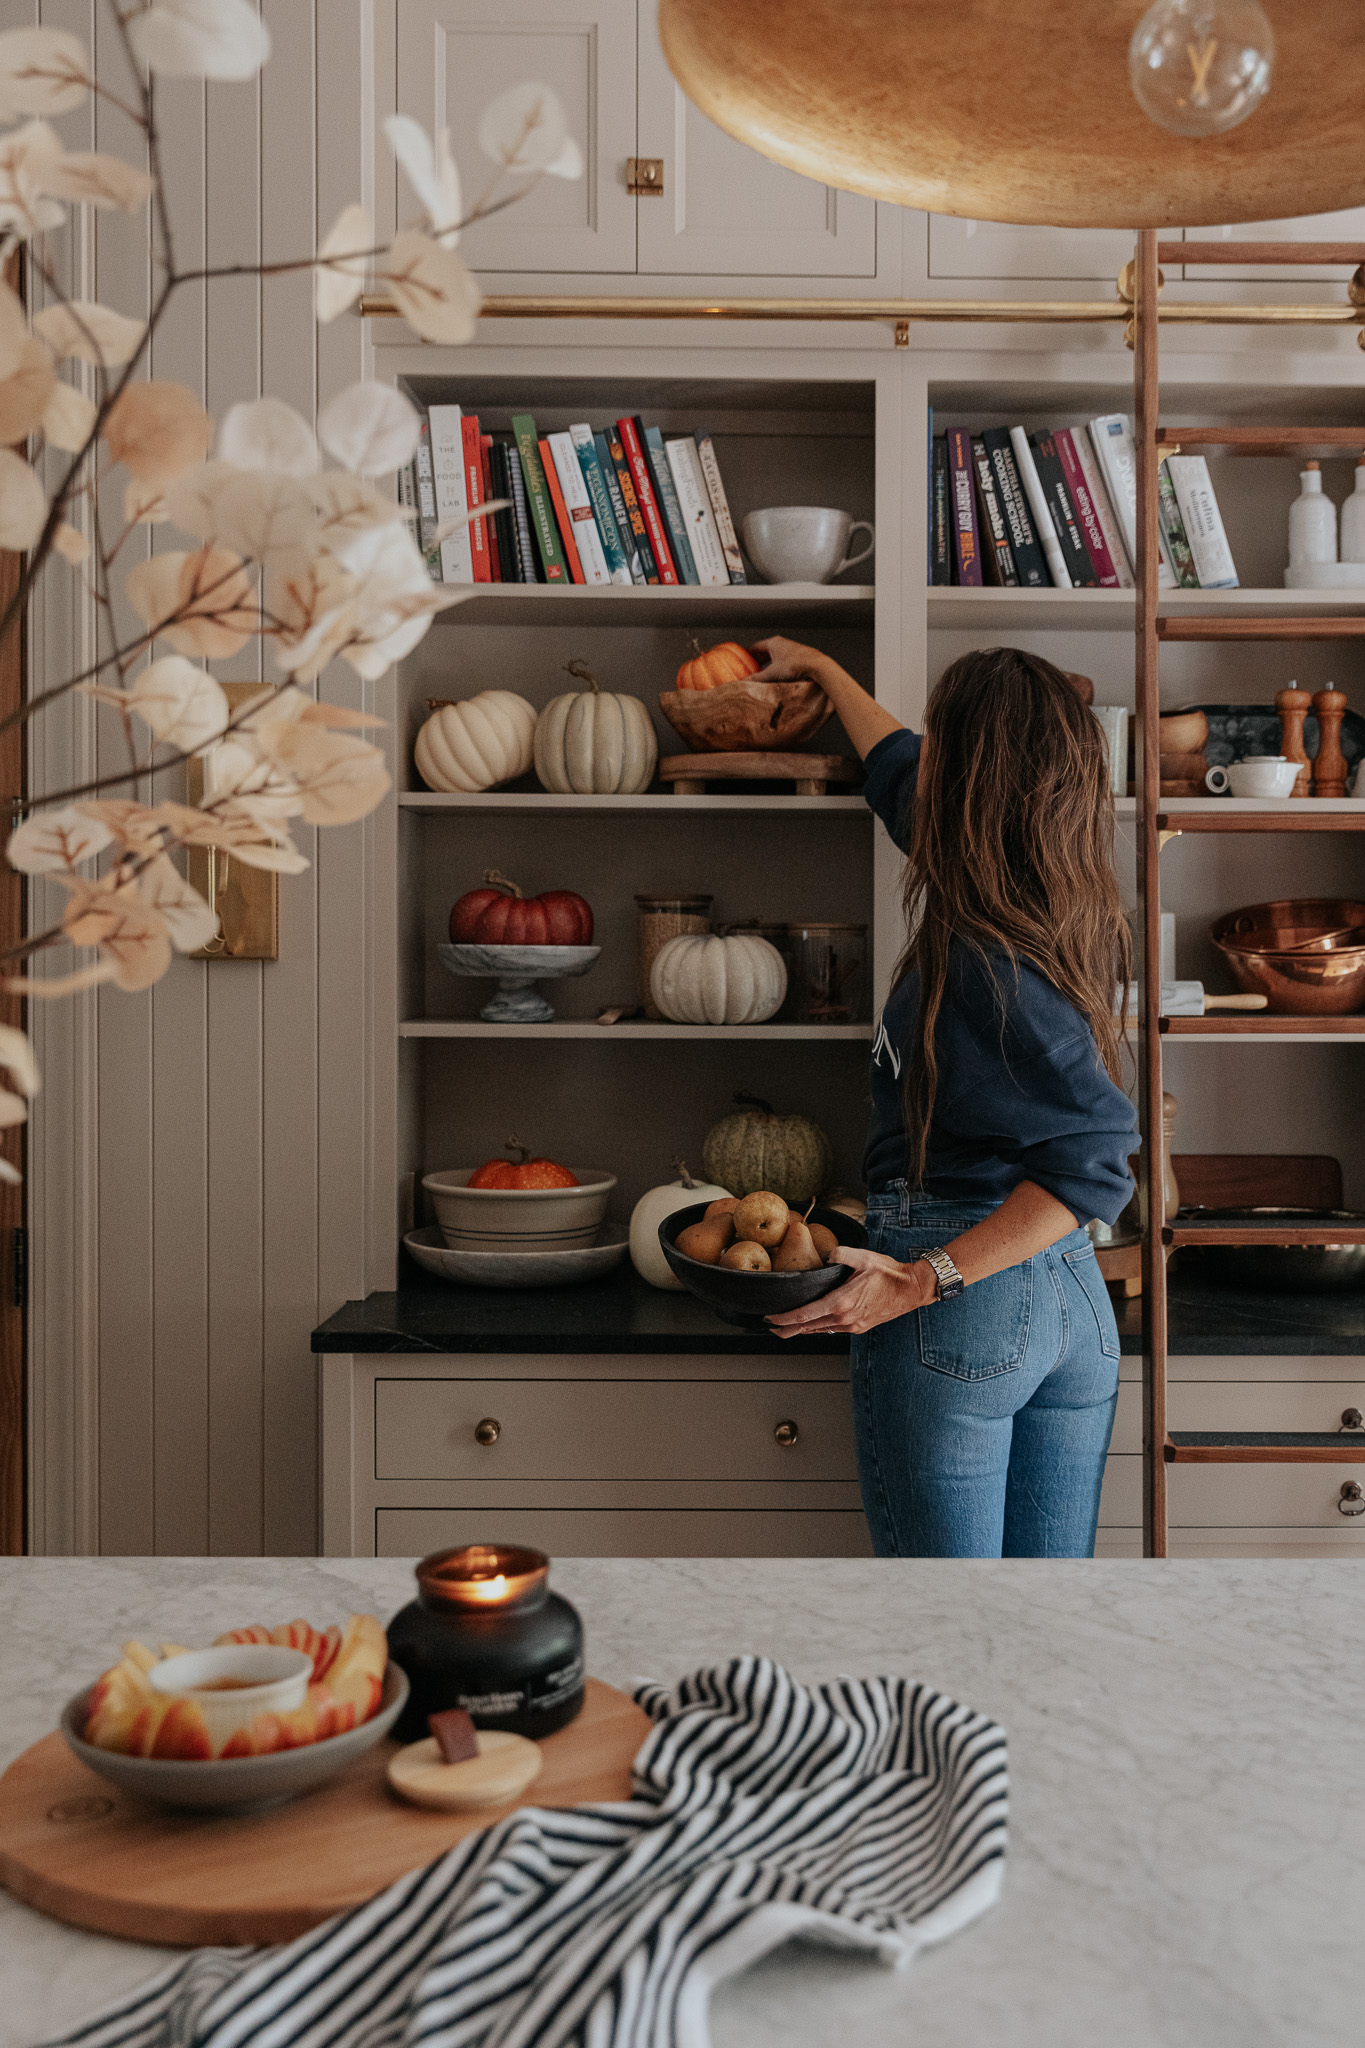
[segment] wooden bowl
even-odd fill
[[[833,711],[821,687],[806,679],[766,683],[752,678],[724,684],[707,691],[670,691],[659,694],[663,714],[691,751],[716,753],[788,749],[819,731]]]
[[[1162,754],[1192,754],[1202,751],[1208,738],[1208,719],[1202,711],[1191,711],[1161,717],[1159,723],[1159,745]]]

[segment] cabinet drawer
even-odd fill
[[[471,1511],[435,1509],[378,1509],[375,1518],[375,1554],[380,1557],[411,1557],[472,1542],[498,1541],[538,1549],[553,1557],[781,1557],[872,1556],[872,1546],[863,1515],[853,1511],[618,1510],[492,1509],[484,1507]]]
[[[1343,1483],[1362,1481],[1362,1465],[1344,1462],[1339,1464],[1277,1465],[1174,1465],[1168,1468],[1168,1499],[1170,1528],[1315,1528],[1365,1536],[1365,1516],[1342,1515],[1339,1505]],[[1140,1455],[1110,1453],[1101,1497],[1100,1524],[1107,1529],[1142,1526],[1142,1461]]]
[[[376,1478],[380,1480],[857,1480],[847,1382],[671,1381],[661,1382],[454,1380],[393,1379],[375,1382]],[[496,1441],[481,1444],[475,1430],[486,1420],[497,1423]],[[783,1424],[795,1427],[795,1442],[781,1443],[775,1433]]]
[[[1339,1381],[1247,1382],[1173,1382],[1168,1385],[1168,1426],[1171,1430],[1241,1432],[1252,1431],[1326,1433],[1340,1430],[1343,1413],[1353,1407],[1365,1411],[1365,1380],[1357,1384]],[[1138,1452],[1141,1447],[1141,1386],[1127,1381],[1120,1388],[1112,1446],[1115,1452]]]

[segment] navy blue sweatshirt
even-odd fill
[[[976,1202],[1001,1200],[1025,1179],[1045,1188],[1083,1224],[1095,1218],[1115,1222],[1133,1192],[1127,1157],[1136,1149],[1136,1117],[1130,1101],[1104,1071],[1088,1021],[1032,964],[1012,962],[1002,950],[987,966],[971,948],[954,942],[935,1037],[939,1079],[928,1139],[924,1194]],[[910,1175],[902,1089],[919,999],[919,975],[913,969],[892,992],[879,1023],[871,1066],[872,1115],[863,1172],[870,1191]],[[899,847],[906,849],[920,749],[920,737],[904,729],[886,736],[867,755],[866,799]]]

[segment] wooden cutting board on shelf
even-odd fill
[[[272,1811],[236,1817],[179,1812],[133,1799],[87,1769],[55,1731],[22,1754],[0,1778],[0,1879],[16,1897],[64,1922],[108,1935],[174,1947],[264,1945],[285,1942],[373,1896],[405,1873],[435,1860],[462,1838],[529,1804],[553,1807],[630,1798],[632,1760],[653,1724],[633,1701],[613,1688],[589,1678],[584,1709],[574,1722],[543,1741],[543,1771],[521,1800],[469,1814],[439,1814],[404,1804],[389,1790],[384,1772],[397,1745],[385,1740],[321,1788]]]
[[[663,756],[658,765],[659,780],[673,784],[675,794],[704,795],[707,781],[754,780],[795,781],[797,795],[824,795],[828,783],[847,783],[861,778],[861,764],[845,757],[821,754],[765,751],[724,752]]]

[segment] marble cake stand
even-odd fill
[[[530,1023],[554,1021],[556,1013],[551,1003],[535,989],[537,981],[579,976],[590,970],[602,950],[597,946],[440,944],[436,950],[446,970],[459,977],[496,979],[499,987],[480,1012],[483,1021],[494,1023]]]

